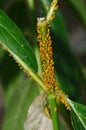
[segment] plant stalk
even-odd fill
[[[50,107],[51,114],[53,127],[53,130],[59,130],[59,123],[58,118],[57,107],[56,100],[53,94],[49,93],[51,94],[48,94],[48,99]]]

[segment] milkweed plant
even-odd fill
[[[64,83],[60,88],[59,82],[60,82],[57,76],[56,75],[54,63],[53,47],[51,46],[54,46],[53,39],[51,33],[52,33],[52,23],[56,16],[57,11],[58,13],[59,7],[58,0],[52,0],[50,4],[46,6],[47,13],[46,16],[41,17],[37,18],[37,23],[36,27],[37,31],[37,39],[36,37],[38,44],[37,49],[40,61],[40,65],[39,65],[37,60],[37,56],[34,52],[30,45],[19,29],[5,13],[1,10],[0,11],[0,46],[10,54],[18,64],[18,65],[26,74],[31,80],[31,81],[36,83],[39,89],[40,96],[41,95],[47,95],[45,99],[47,103],[43,107],[43,112],[47,118],[51,119],[52,121],[53,130],[60,130],[61,125],[61,121],[59,117],[59,110],[61,114],[61,111],[63,108],[65,114],[62,114],[65,120],[66,120],[66,116],[68,117],[67,121],[69,122],[67,123],[71,122],[70,127],[70,129],[79,130],[86,130],[86,116],[85,118],[86,112],[86,106],[73,101],[70,99],[70,95],[67,93],[63,91],[65,90],[61,88],[65,86],[64,85]],[[3,124],[3,130],[6,130],[7,127],[5,122],[5,124]],[[55,41],[57,45],[58,48],[59,42],[60,41]],[[29,126],[26,130],[30,130]],[[47,112],[46,113],[45,108],[47,108]],[[41,68],[40,72],[39,73],[39,68]],[[56,26],[60,26],[57,23]],[[60,62],[58,60],[58,58],[56,62]],[[10,129],[8,130],[14,130],[12,129],[8,128]],[[11,120],[7,119],[9,120],[9,125],[10,121]],[[19,127],[18,129],[15,130],[19,130]],[[55,25],[54,28],[56,28]],[[33,129],[36,130],[36,129],[37,128]],[[34,90],[34,85],[33,88]],[[69,88],[70,90],[70,85]]]

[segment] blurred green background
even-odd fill
[[[59,0],[59,9],[56,14],[56,16],[53,22],[52,21],[51,32],[53,43],[53,49],[54,53],[53,57],[55,62],[55,68],[56,76],[59,86],[68,94],[71,99],[77,102],[81,103],[86,104],[86,0]],[[10,126],[10,130],[23,130],[23,122],[25,121],[27,113],[28,108],[32,101],[34,100],[35,96],[39,94],[39,91],[37,85],[35,85],[34,81],[30,81],[28,77],[25,75],[23,71],[19,69],[19,68],[15,62],[12,57],[9,57],[8,53],[4,51],[3,50],[0,45],[0,127],[2,126],[2,122],[5,122],[4,123],[4,127],[3,129],[9,130],[9,124],[11,124]],[[36,37],[37,37],[36,28],[37,17],[42,17],[46,15],[46,6],[50,4],[51,0],[0,0],[0,7],[14,22],[21,30],[22,32],[31,44],[32,48],[38,47],[38,45]],[[65,127],[66,130],[69,129],[66,123],[65,124],[62,118],[60,119],[63,121],[63,125],[61,129]],[[4,121],[3,121],[3,117],[5,117]]]

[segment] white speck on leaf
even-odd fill
[[[27,58],[27,56],[24,57]]]
[[[22,47],[24,47],[23,43],[21,46]]]

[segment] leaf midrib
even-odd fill
[[[83,121],[77,112],[73,104],[69,101],[71,106],[78,118],[82,124],[85,129],[86,127],[83,122]]]
[[[18,42],[14,36],[15,35],[12,35],[1,23],[0,25],[6,32],[7,30],[7,32],[14,40],[15,41],[19,44],[21,43],[19,42]],[[34,65],[33,59],[28,55],[27,55],[31,61],[33,64]],[[23,48],[22,48],[25,52],[27,54],[27,51]]]

